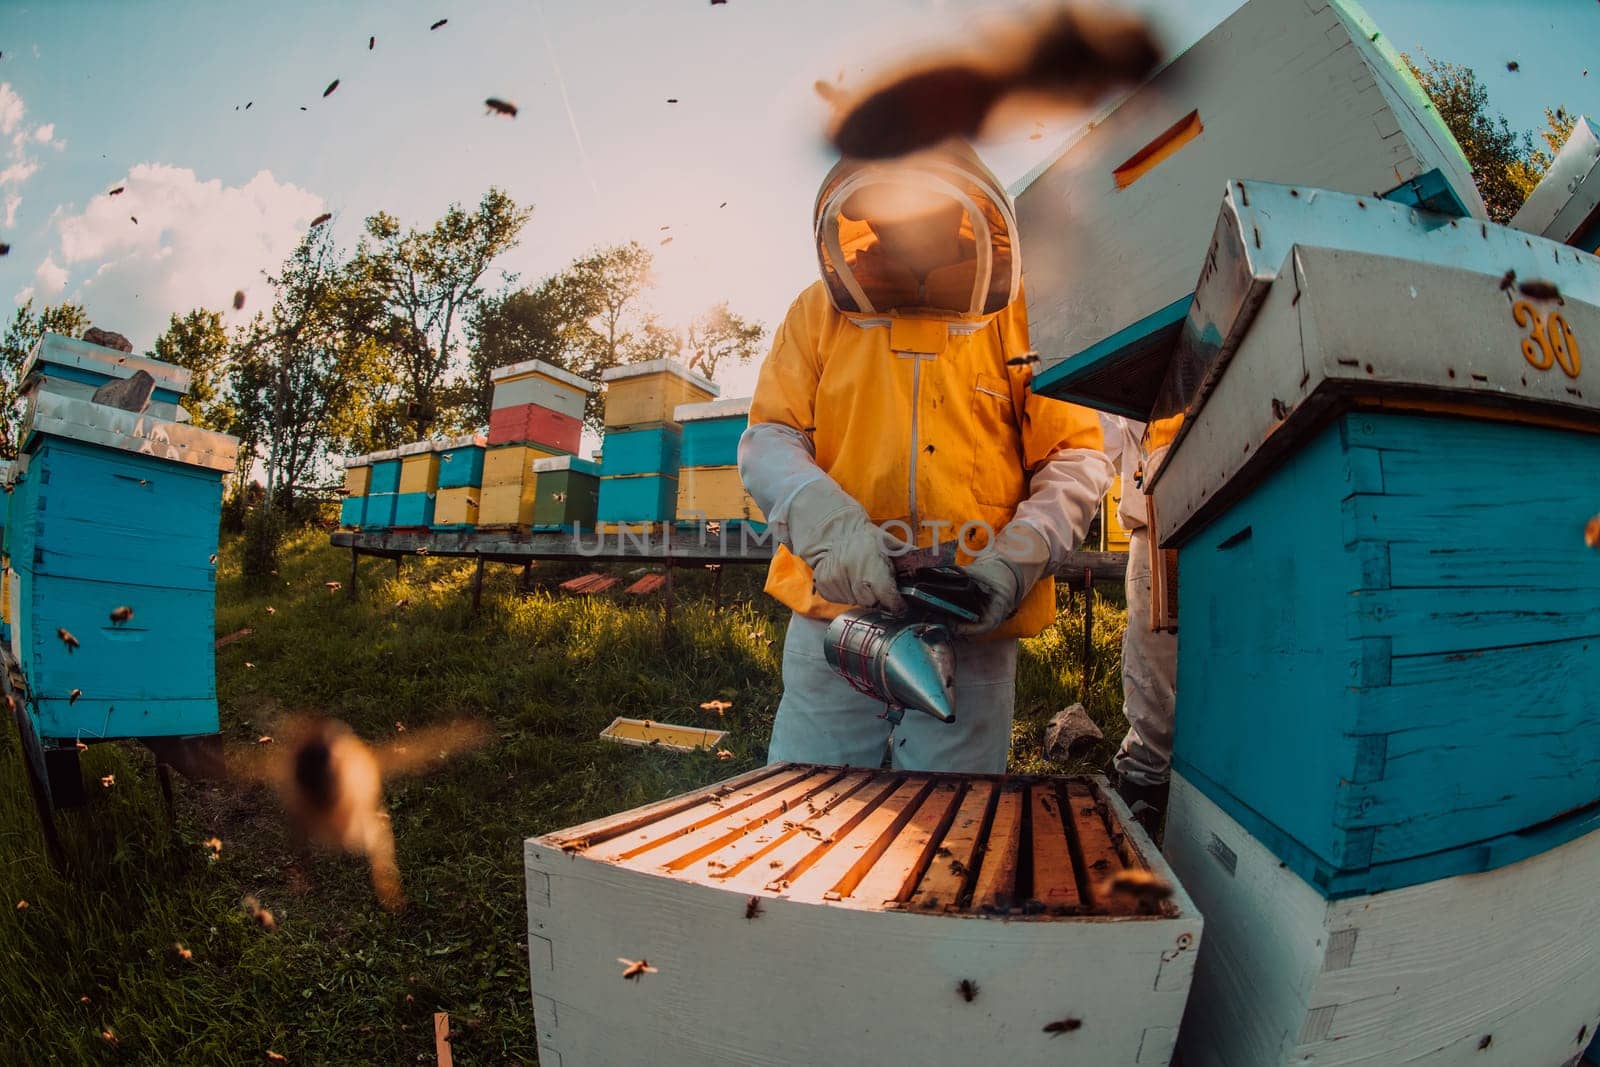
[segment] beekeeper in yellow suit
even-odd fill
[[[992,773],[1006,770],[1014,704],[1018,638],[1037,634],[1056,618],[1052,573],[1081,538],[1113,476],[1095,413],[1030,392],[1032,366],[1013,206],[998,181],[967,145],[953,144],[890,163],[843,160],[826,177],[815,204],[814,231],[823,278],[803,292],[789,310],[762,368],[739,453],[741,477],[778,536],[765,590],[792,609],[783,658],[783,692],[769,749],[769,760],[880,767],[887,744],[895,768]],[[963,565],[988,595],[979,621],[957,627],[954,724],[911,712],[894,728],[882,717],[883,705],[855,690],[825,662],[822,642],[828,621],[853,605],[903,613],[895,572],[935,562]]]

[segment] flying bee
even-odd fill
[[[233,299],[233,306],[235,310],[241,310],[244,306],[246,297],[243,290],[236,290]]]
[[[1502,277],[1499,283],[1499,289],[1504,292],[1510,290],[1516,281],[1516,272],[1512,269],[1508,269]]]
[[[1039,363],[1040,359],[1039,355],[1035,352],[1029,352],[1020,356],[1009,358],[1005,361],[1005,365],[1010,366],[1024,366]]]
[[[432,31],[436,30],[447,24],[448,20],[447,18],[442,18],[433,23],[429,28]]]
[[[511,102],[492,97],[485,100],[485,105],[489,113],[514,118],[518,112],[517,106]]]
[[[275,607],[269,605],[264,608],[266,614],[271,615],[275,615],[276,611]]]
[[[1565,304],[1559,289],[1554,283],[1537,279],[1522,282],[1517,286],[1521,294],[1535,300],[1551,300]]]
[[[411,602],[409,597],[400,599],[396,602],[395,607],[398,609],[403,609],[409,607]]]
[[[29,906],[29,902],[25,899],[20,899],[16,906],[16,910],[21,911],[27,910]]]
[[[73,688],[69,694],[69,706],[76,703],[82,696],[82,691],[78,688]]]
[[[127,622],[133,617],[134,613],[133,609],[129,606],[124,605],[115,608],[110,613],[110,621],[117,626]]]
[[[265,1058],[270,1062],[275,1062],[282,1063],[287,1062],[287,1057],[282,1054],[268,1048],[265,1053]]]
[[[383,906],[394,910],[404,905],[391,824],[382,808],[383,777],[417,773],[434,766],[440,758],[481,744],[488,732],[481,722],[465,721],[409,731],[405,738],[371,747],[342,722],[318,717],[306,717],[290,722],[282,733],[286,742],[240,754],[236,774],[274,787],[286,809],[295,835],[301,840],[365,856],[370,864],[372,884]]]
[[[276,921],[272,912],[261,905],[258,899],[253,895],[249,895],[244,898],[243,905],[245,911],[262,929],[268,932],[274,931],[276,927]]]
[[[1153,912],[1161,902],[1169,898],[1173,892],[1172,886],[1147,869],[1131,868],[1116,873],[1102,885],[1106,893],[1135,901],[1141,912]]]
[[[980,990],[979,985],[970,979],[962,979],[957,986],[957,991],[964,1001],[969,1003],[974,1001]]]
[[[1002,102],[1023,95],[1071,105],[1086,105],[1110,89],[1142,80],[1158,63],[1162,51],[1144,21],[1135,15],[1062,6],[992,26],[983,38],[938,50],[911,64],[883,72],[860,92],[817,85],[835,111],[827,136],[843,155],[859,158],[883,158],[903,155],[957,136],[974,137]]]
[[[649,965],[647,960],[641,959],[637,961],[619,957],[616,961],[624,965],[623,979],[637,981],[642,975],[659,973],[658,969]]]
[[[1585,543],[1592,548],[1600,548],[1600,513],[1589,520],[1585,530]]]
[[[1043,1032],[1052,1034],[1054,1036],[1064,1033],[1074,1032],[1082,1027],[1082,1020],[1072,1017],[1068,1017],[1045,1024]]]
[[[119,186],[109,191],[107,195],[112,196],[121,195],[125,190],[125,186]]]
[[[101,1037],[102,1040],[113,1047],[118,1047],[120,1043],[114,1032],[109,1026],[102,1030]]]
[[[175,942],[172,947],[173,954],[181,960],[188,961],[192,959],[193,952],[180,942]]]
[[[342,588],[342,583],[338,581],[329,581],[324,583],[325,588],[330,591],[336,591]]]
[[[733,759],[735,754],[731,751],[726,749],[717,749],[716,756],[719,761],[724,761]]]
[[[732,702],[719,700],[710,700],[712,701],[703,702],[699,705],[701,709],[715,711],[719,716],[719,718],[724,716],[725,711],[733,706]]]
[[[369,36],[369,51],[375,47],[375,36]]]
[[[203,845],[207,850],[209,859],[214,861],[218,859],[222,850],[223,845],[219,838],[213,837],[206,840]]]
[[[332,216],[331,212],[325,212],[315,217],[310,224],[310,228],[315,228],[329,221]]]
[[[80,647],[80,643],[74,635],[64,628],[58,628],[57,632],[57,636],[67,648],[70,653]]]
[[[101,781],[102,787],[108,789],[114,786],[115,782],[115,778],[114,774],[109,774],[101,777]]]
[[[752,920],[760,916],[762,908],[760,897],[752,896],[747,901],[745,912],[745,919]]]
[[[1518,61],[1513,60],[1506,63],[1506,68],[1508,72],[1518,72],[1520,69],[1520,65]]]
[[[339,86],[340,80],[336,78],[329,84],[322,94],[323,98],[330,96]]]
[[[260,745],[271,744],[274,738],[270,735],[263,735],[257,738],[257,744]]]

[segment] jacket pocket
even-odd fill
[[[1020,439],[1008,379],[981,373],[976,376],[972,398],[972,422],[974,446],[974,459],[971,484],[975,498],[980,504],[1010,509],[1020,502],[1025,492],[1025,480],[1020,461]]]

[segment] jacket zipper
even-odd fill
[[[909,503],[913,548],[919,524],[917,496],[917,481],[919,444],[918,419],[920,403],[920,367],[923,356],[919,353],[911,353],[913,364],[913,403],[911,411],[910,438]]]

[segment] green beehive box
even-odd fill
[[[571,528],[575,523],[582,527],[592,527],[595,523],[598,500],[599,466],[571,455],[535,460],[532,467],[536,479],[533,521],[534,527]]]

